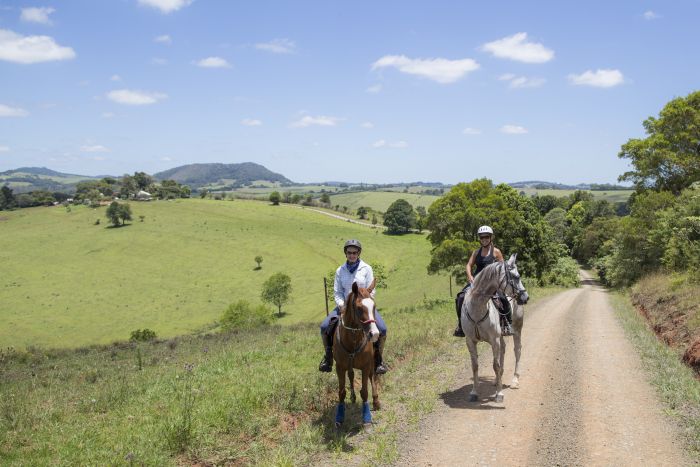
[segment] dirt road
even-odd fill
[[[522,375],[519,389],[504,389],[504,404],[493,403],[494,388],[490,346],[480,351],[481,402],[467,403],[471,382],[471,372],[467,350],[453,390],[441,395],[442,404],[403,445],[398,465],[441,466],[464,465],[590,465],[671,466],[690,465],[691,461],[685,456],[675,428],[665,417],[653,389],[645,380],[638,358],[615,318],[604,290],[586,278],[582,288],[566,291],[527,309],[523,335]],[[506,385],[512,379],[514,363],[512,339],[508,338],[504,378]]]

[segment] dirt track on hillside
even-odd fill
[[[676,428],[665,417],[652,388],[646,381],[634,349],[625,338],[608,302],[605,289],[586,279],[582,288],[566,291],[527,309],[523,332],[520,389],[504,389],[505,401],[501,405],[493,402],[494,389],[490,346],[480,352],[480,402],[467,403],[471,384],[471,371],[466,347],[464,367],[459,369],[458,384],[450,391],[440,395],[441,403],[436,411],[422,422],[417,432],[412,434],[402,443],[398,465],[434,466],[463,465],[587,465],[629,465],[670,466],[691,465],[691,460],[686,457]],[[508,384],[513,376],[514,358],[511,338],[507,338],[504,383]]]

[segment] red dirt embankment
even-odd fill
[[[670,346],[678,350],[683,356],[683,361],[694,369],[700,378],[700,284],[688,282],[686,277],[666,274],[654,274],[641,279],[632,289],[632,302],[642,313],[646,317],[657,336]]]

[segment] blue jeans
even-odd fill
[[[322,335],[327,333],[328,330],[333,319],[337,320],[339,317],[339,308],[336,306],[332,312],[325,318],[320,327]],[[381,336],[386,336],[387,330],[386,325],[379,312],[376,308],[374,312],[375,323],[379,331]]]

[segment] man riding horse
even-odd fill
[[[333,352],[332,346],[334,331],[338,321],[339,311],[345,304],[345,300],[352,289],[353,283],[357,283],[358,287],[368,289],[373,299],[375,295],[375,283],[372,267],[360,259],[362,247],[358,240],[351,239],[345,242],[344,251],[347,261],[336,270],[334,284],[334,299],[336,303],[336,307],[324,320],[321,325],[321,335],[325,351],[324,357],[319,365],[319,371],[326,372],[332,372]],[[375,309],[374,318],[381,337],[374,343],[375,369],[375,374],[385,374],[388,370],[383,362],[382,354],[386,337],[387,328],[379,312]]]
[[[466,271],[468,279],[468,283],[456,297],[456,311],[458,319],[457,327],[454,332],[454,336],[459,337],[465,337],[462,327],[461,320],[461,311],[462,305],[466,291],[470,288],[474,281],[474,277],[478,275],[486,266],[495,262],[504,262],[503,256],[500,250],[493,245],[493,239],[494,233],[492,228],[487,225],[479,227],[477,233],[481,246],[473,252],[466,267]],[[498,291],[497,294],[503,308],[503,313],[506,317],[506,322],[501,333],[505,336],[512,336],[512,309],[506,297],[502,292]],[[472,276],[472,271],[475,264],[477,269]]]

